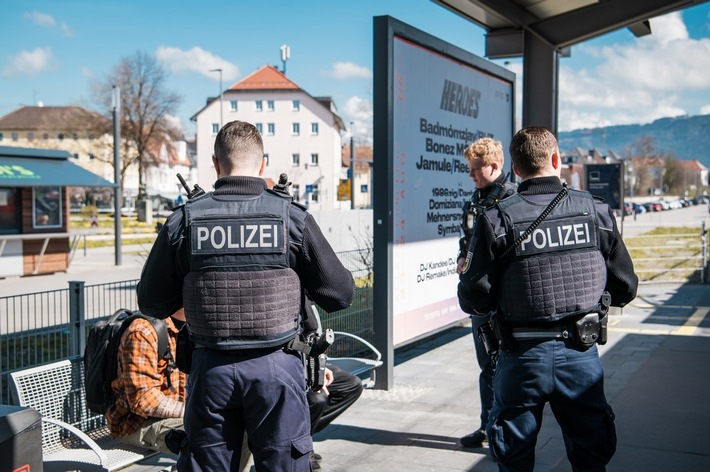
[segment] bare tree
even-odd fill
[[[166,138],[179,138],[181,133],[167,120],[169,114],[175,114],[183,98],[176,92],[168,89],[167,84],[169,75],[155,57],[142,51],[137,51],[132,55],[121,59],[108,75],[95,84],[94,93],[97,101],[110,117],[112,110],[111,105],[114,86],[121,90],[121,135],[123,147],[121,169],[121,183],[128,167],[137,163],[139,176],[139,192],[143,192],[145,188],[143,181],[145,168],[153,164],[150,160],[148,150]]]

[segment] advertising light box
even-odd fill
[[[375,270],[376,314],[386,309],[392,317],[392,342],[396,347],[467,317],[459,308],[456,294],[458,279],[456,260],[463,204],[475,192],[464,151],[476,138],[491,137],[501,141],[506,155],[505,172],[510,168],[508,148],[514,129],[514,73],[388,17],[377,17],[375,21],[387,22],[387,28],[379,28],[385,38],[378,38],[376,26],[376,48],[386,46],[387,61],[375,60]],[[390,292],[386,305],[382,295],[386,289]]]

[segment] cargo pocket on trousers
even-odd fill
[[[605,451],[602,451],[607,464],[616,452],[617,438],[615,426],[615,415],[610,405],[608,403],[606,406],[607,418],[607,437],[608,443]]]
[[[313,449],[312,435],[308,434],[301,437],[297,438],[292,441],[291,453],[294,460],[300,459],[302,457],[309,454]]]

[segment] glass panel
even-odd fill
[[[34,196],[33,201],[33,228],[54,228],[62,226],[62,199],[61,188],[58,186],[53,186],[49,187],[34,187],[33,192]]]
[[[10,188],[0,188],[0,234],[16,234],[20,233],[20,215],[18,202],[19,200],[18,189]]]

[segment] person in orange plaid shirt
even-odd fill
[[[178,453],[180,443],[184,435],[183,419],[185,404],[187,375],[177,369],[172,361],[158,357],[158,342],[157,333],[149,321],[142,319],[135,319],[122,336],[118,352],[118,375],[111,385],[117,399],[114,404],[105,414],[112,436],[129,445],[144,447],[165,453]],[[165,320],[168,329],[170,348],[175,359],[178,333],[185,323],[184,309],[180,309]]]

